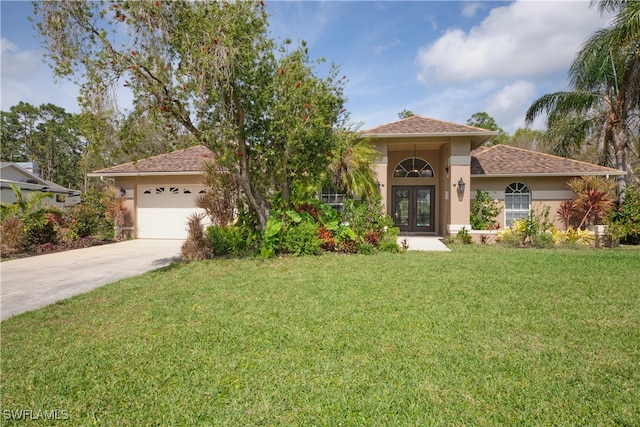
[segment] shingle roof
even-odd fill
[[[91,175],[128,175],[161,173],[175,173],[184,172],[189,173],[202,172],[202,162],[208,158],[213,158],[214,153],[205,146],[199,145],[169,153],[118,165],[108,168],[96,171]]]
[[[471,152],[471,176],[525,175],[545,175],[568,176],[597,175],[623,175],[624,172],[614,169],[597,165],[520,148],[504,145],[497,145],[490,147],[481,147]]]
[[[418,116],[413,116],[382,125],[363,131],[363,135],[412,135],[416,134],[420,135],[435,134],[439,135],[444,134],[475,134],[473,135],[483,134],[489,136],[494,135],[497,133],[485,129],[444,121]]]

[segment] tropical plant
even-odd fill
[[[640,11],[640,2],[621,0],[610,0],[597,3],[601,11],[615,12],[616,16],[609,27],[596,31],[584,44],[571,65],[569,75],[573,90],[547,94],[533,102],[526,114],[527,123],[531,124],[537,116],[546,113],[547,137],[555,141],[555,152],[568,157],[574,148],[580,147],[587,141],[597,142],[603,155],[603,162],[608,163],[611,157],[616,168],[622,171],[632,173],[627,166],[627,157],[631,141],[638,138],[640,99],[640,26],[637,21]],[[617,189],[619,200],[623,200],[626,177],[621,175],[617,180]]]
[[[565,230],[559,230],[554,227],[550,230],[553,237],[553,242],[557,245],[574,245],[589,246],[593,239],[588,230],[584,230],[579,228],[570,227]]]
[[[358,133],[350,130],[338,130],[338,145],[331,155],[331,161],[328,167],[329,173],[329,181],[328,186],[344,191],[350,198],[374,200],[378,195],[378,187],[374,168],[376,161],[380,159],[381,153],[377,151],[369,140],[361,137]]]
[[[53,193],[36,191],[27,193],[26,197],[24,196],[21,189],[11,182],[10,186],[16,198],[16,202],[12,203],[6,202],[0,202],[0,219],[4,220],[12,216],[17,216],[21,218],[29,217],[33,217],[38,220],[43,219],[48,210],[43,204],[46,199],[53,199]]]
[[[187,238],[181,247],[181,259],[188,262],[191,261],[208,259],[211,256],[212,250],[210,242],[205,235],[203,221],[205,218],[205,213],[192,213],[188,219],[188,231]]]
[[[603,177],[593,176],[587,176],[580,178],[575,178],[569,181],[567,185],[576,194],[573,203],[566,202],[562,204],[558,212],[566,221],[566,225],[572,225],[579,229],[583,229],[591,225],[602,224],[614,204],[610,197],[612,190],[612,186],[610,182]]]

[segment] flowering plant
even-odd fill
[[[489,193],[481,190],[477,190],[476,197],[472,204],[470,217],[471,221],[472,229],[477,230],[493,230],[499,228],[499,224],[495,219],[502,211],[502,204],[498,199],[494,199],[490,197]]]

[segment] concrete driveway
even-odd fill
[[[2,320],[21,313],[43,307],[63,299],[87,292],[97,287],[168,265],[179,255],[183,240],[131,240],[128,241],[8,261],[0,263],[0,314]]]

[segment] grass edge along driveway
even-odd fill
[[[67,415],[69,425],[186,425],[550,425],[632,425],[640,419],[640,291],[637,278],[640,252],[631,250],[522,250],[475,246],[457,247],[450,253],[379,254],[371,256],[327,256],[268,260],[221,260],[169,266],[2,322],[2,425],[11,425],[20,414],[32,416],[34,425],[48,425],[47,414]]]

